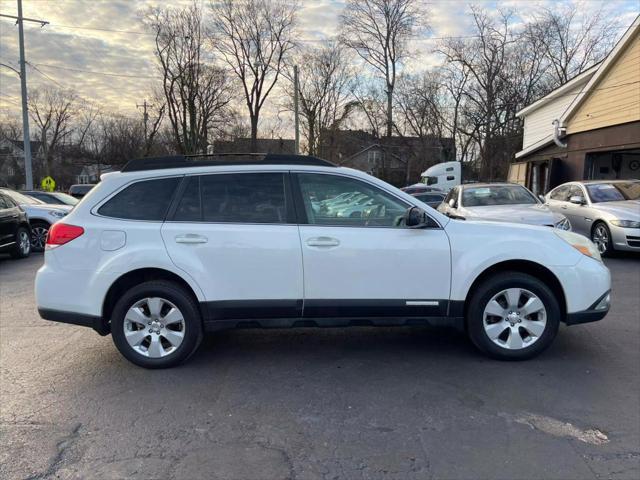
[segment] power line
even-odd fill
[[[108,76],[113,77],[132,78],[153,79],[159,78],[155,76],[130,75],[126,74],[120,74],[109,72],[104,72],[87,70],[76,68],[59,66],[55,65],[45,64],[39,63],[35,66],[42,67],[51,68],[83,73],[88,73],[92,74]]]

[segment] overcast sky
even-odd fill
[[[135,105],[147,97],[157,75],[154,61],[153,36],[145,32],[138,13],[150,5],[159,5],[166,3],[153,0],[23,0],[24,16],[50,21],[49,25],[42,28],[35,24],[25,24],[26,59],[32,66],[27,69],[28,84],[31,88],[49,85],[74,88],[84,99],[95,102],[106,109],[128,116],[139,115]],[[418,68],[439,63],[439,59],[430,52],[436,41],[433,37],[469,35],[470,29],[468,1],[444,0],[424,1],[431,28],[421,39],[413,44],[416,55],[409,68]],[[335,34],[343,4],[342,0],[302,0],[298,26],[299,39],[303,41],[317,41],[328,38]],[[7,67],[0,67],[0,116],[13,115],[19,112],[19,78]],[[491,10],[499,8],[516,10],[522,21],[542,8],[554,6],[555,0],[489,0],[472,2]],[[18,67],[18,28],[10,19],[0,18],[0,62]],[[623,26],[630,25],[640,10],[640,0],[609,0],[604,5],[610,15],[615,15]],[[0,14],[17,15],[16,0],[0,0]],[[582,10],[595,10],[602,5],[601,1],[560,0],[564,3],[579,4]],[[180,3],[189,4],[191,0],[166,2],[175,5]],[[201,0],[202,5],[207,8],[210,0]]]

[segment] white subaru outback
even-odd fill
[[[552,343],[561,321],[569,325],[602,319],[609,310],[610,275],[594,245],[584,236],[548,227],[449,219],[408,194],[362,172],[337,166],[310,156],[264,155],[151,158],[131,161],[119,172],[110,173],[62,220],[50,228],[44,262],[35,280],[38,311],[44,319],[91,327],[103,336],[110,333],[117,348],[131,363],[150,368],[170,367],[184,361],[197,349],[204,332],[237,327],[359,326],[451,325],[465,330],[474,344],[488,355],[502,359],[527,359],[541,352]]]

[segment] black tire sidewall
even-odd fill
[[[16,232],[16,245],[14,249],[11,253],[12,258],[18,259],[27,258],[31,254],[32,250],[31,239],[30,234],[27,228],[21,225]],[[29,244],[30,248],[27,254],[23,254],[20,245],[20,236],[21,232],[26,232],[29,237]]]
[[[486,281],[474,292],[467,311],[467,327],[469,336],[473,343],[484,353],[494,358],[502,360],[522,360],[534,357],[546,349],[553,341],[558,331],[561,315],[561,311],[558,301],[553,293],[542,281],[535,277],[517,272],[505,272],[491,277]],[[541,337],[532,345],[520,350],[509,350],[496,345],[487,335],[484,329],[483,322],[484,308],[492,297],[507,288],[522,288],[530,291],[538,296],[545,306],[547,316],[546,327]]]
[[[202,323],[200,313],[197,304],[191,295],[180,286],[172,282],[166,281],[150,281],[136,286],[127,291],[118,301],[114,308],[111,320],[111,330],[113,342],[123,356],[136,365],[147,368],[169,368],[184,362],[196,350],[202,339]],[[125,316],[129,308],[138,301],[147,297],[161,297],[173,303],[182,312],[185,322],[185,337],[176,351],[162,358],[147,358],[134,351],[125,338],[123,326]]]

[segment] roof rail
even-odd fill
[[[217,154],[202,154],[139,158],[130,161],[123,166],[120,172],[126,172],[178,168],[212,166],[243,165],[300,165],[333,167],[337,166],[329,161],[312,156],[287,154],[255,153],[219,153]]]

